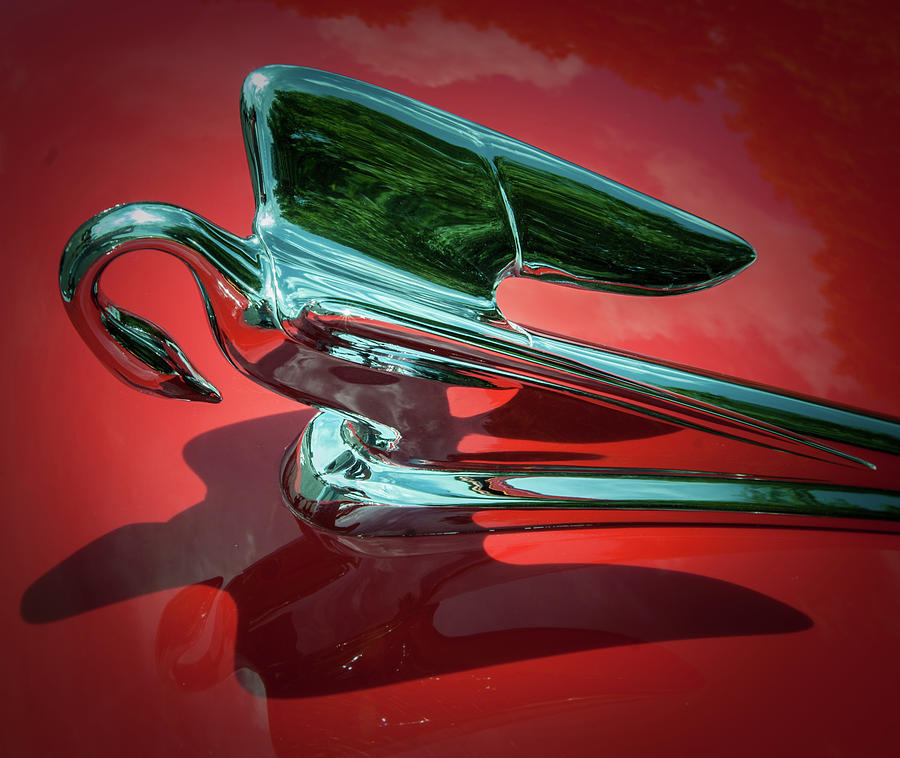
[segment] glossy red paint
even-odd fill
[[[0,745],[8,755],[368,755],[563,754],[883,755],[896,741],[898,537],[858,523],[791,522],[788,529],[690,523],[359,542],[315,532],[290,518],[278,490],[279,459],[310,413],[240,378],[214,348],[191,277],[176,261],[157,253],[115,263],[103,282],[113,297],[166,327],[224,394],[218,406],[176,403],[138,394],[111,378],[78,338],[59,302],[55,275],[62,245],[83,219],[119,201],[162,200],[189,207],[235,233],[248,234],[253,205],[236,112],[244,74],[273,61],[319,67],[386,86],[515,136],[727,227],[755,244],[760,261],[736,279],[705,293],[656,300],[587,293],[526,281],[506,282],[500,295],[507,315],[563,333],[896,415],[896,319],[893,190],[898,176],[896,10],[872,3],[739,5],[723,10],[697,3],[623,4],[419,3],[161,3],[148,8],[118,3],[8,7],[0,47],[6,116],[0,137],[7,292],[3,302],[5,555],[0,605],[5,687]],[[467,400],[447,403],[465,418]]]

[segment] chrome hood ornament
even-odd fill
[[[310,69],[271,65],[247,77],[240,107],[256,202],[253,236],[240,239],[184,209],[159,203],[124,204],[93,217],[74,233],[63,254],[59,284],[69,315],[87,344],[114,373],[137,389],[176,398],[216,402],[220,397],[163,330],[107,300],[98,281],[113,257],[148,247],[171,253],[191,267],[201,289],[214,335],[231,364],[260,384],[320,410],[286,457],[283,472],[284,497],[298,514],[322,526],[360,535],[421,534],[485,527],[584,524],[586,511],[642,508],[897,518],[900,500],[875,464],[894,461],[900,449],[900,427],[896,422],[516,326],[502,316],[494,296],[506,276],[534,277],[574,286],[637,295],[670,295],[708,288],[737,274],[756,258],[749,244],[721,228],[496,132],[372,85]],[[607,460],[581,441],[672,439]],[[499,451],[481,441],[487,437],[549,444],[507,445]],[[482,398],[482,409],[454,410],[459,397]]]

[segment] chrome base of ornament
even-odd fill
[[[900,513],[900,495],[893,492],[813,483],[684,471],[526,466],[519,470],[463,470],[394,463],[388,453],[398,441],[358,419],[330,411],[321,411],[308,423],[296,444],[289,448],[282,466],[283,498],[295,515],[319,527],[353,536],[370,537],[431,535],[516,529],[526,530],[622,524],[626,521],[651,522],[664,514],[667,523],[678,513],[686,523],[745,523],[752,514],[754,524],[792,525],[791,516],[805,515],[804,525],[816,525],[808,516],[883,519],[896,519]]]

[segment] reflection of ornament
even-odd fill
[[[71,319],[96,354],[131,386],[167,396],[216,402],[218,394],[161,329],[109,302],[97,284],[105,265],[118,254],[148,247],[168,252],[188,263],[200,284],[215,336],[233,365],[270,389],[321,408],[285,461],[283,482],[287,499],[298,512],[316,523],[354,533],[406,534],[470,529],[484,509],[555,509],[550,517],[525,517],[517,523],[580,524],[586,518],[571,509],[650,508],[896,517],[900,503],[872,464],[900,451],[900,427],[891,421],[523,329],[505,320],[493,297],[499,282],[507,276],[528,276],[581,287],[640,295],[678,294],[709,287],[735,275],[755,258],[748,244],[718,227],[502,135],[385,90],[324,72],[270,66],[251,75],[243,87],[242,116],[257,206],[253,236],[241,240],[183,209],[152,202],[120,206],[96,216],[75,232],[63,255],[60,283]],[[489,394],[484,412],[451,413],[448,389],[456,407],[467,392]],[[536,421],[525,428],[510,421],[523,414]],[[506,441],[500,447],[476,443],[485,438]],[[625,452],[609,441],[630,441]]]

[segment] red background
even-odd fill
[[[279,502],[277,461],[308,415],[289,403],[237,376],[212,343],[193,282],[180,264],[154,252],[115,263],[105,282],[116,300],[164,325],[225,396],[220,406],[167,402],[131,391],[102,368],[65,319],[56,283],[59,254],[69,234],[92,214],[121,201],[161,200],[189,208],[236,233],[249,234],[253,208],[236,104],[243,77],[261,64],[286,63],[322,68],[385,86],[504,132],[722,225],[755,245],[760,260],[736,279],[702,294],[650,299],[582,292],[534,282],[504,282],[500,302],[510,318],[587,339],[879,411],[898,414],[896,210],[898,93],[897,12],[892,6],[792,2],[713,9],[702,3],[621,3],[403,2],[388,3],[164,2],[7,4],[0,40],[2,220],[6,293],[2,299],[4,548],[2,596],[3,747],[8,755],[242,755],[543,753],[582,754],[879,754],[896,741],[897,537],[845,532],[680,528],[467,537],[452,547],[465,563],[466,588],[440,583],[425,558],[355,557],[299,528]],[[718,609],[697,606],[695,637],[656,628],[642,573],[604,574],[619,565],[719,580],[786,605],[811,620],[802,630],[746,634],[709,624]],[[420,677],[384,679],[389,654],[366,653],[378,675],[334,692],[322,651],[358,637],[419,642]],[[255,656],[294,651],[295,690],[267,698],[235,674],[235,658],[250,645]],[[631,589],[646,622],[638,633],[589,614],[577,591],[565,613],[551,600],[575,586],[601,603],[612,577]],[[234,635],[244,618],[264,619],[268,601],[294,609],[293,631],[329,629],[332,638],[297,645]],[[480,618],[479,609],[505,602],[519,626],[499,629]],[[473,618],[459,646],[437,619]],[[345,584],[310,576],[350,562]]]

